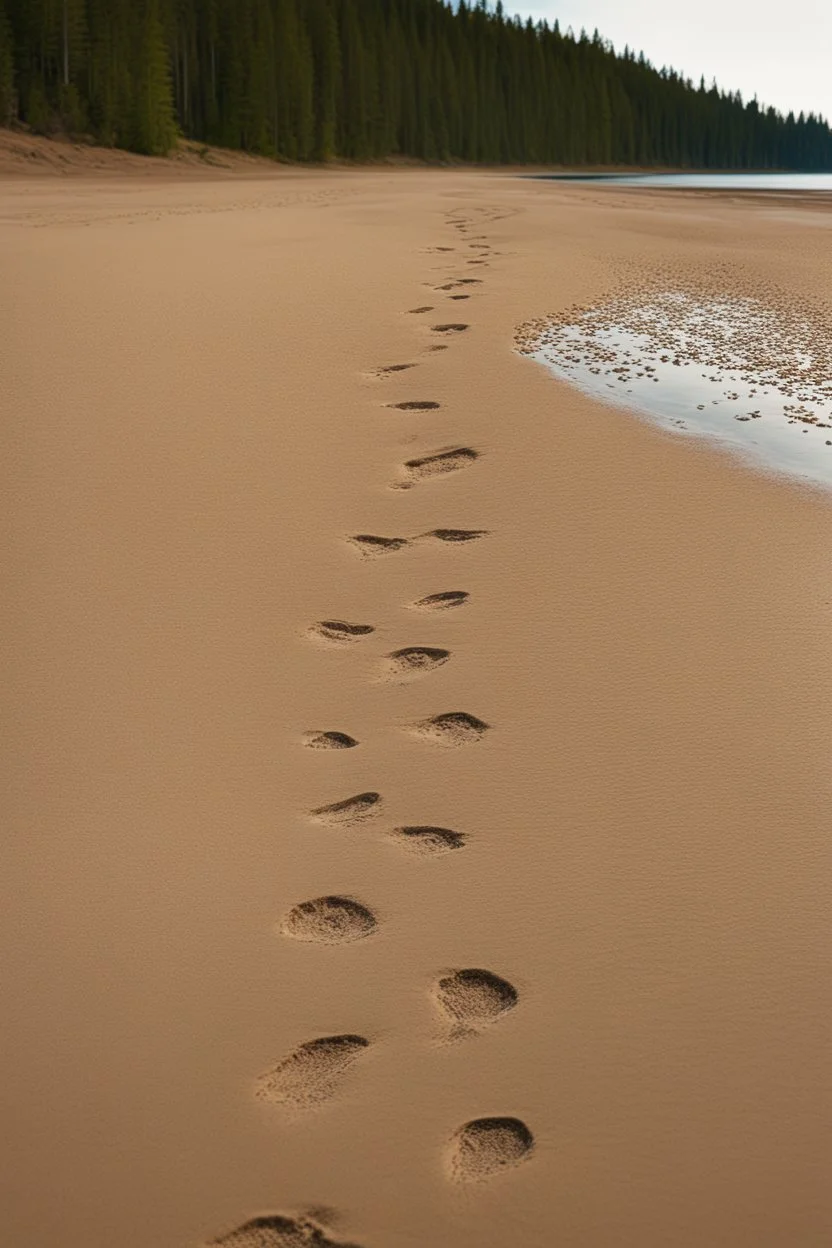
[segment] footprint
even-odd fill
[[[372,911],[352,898],[333,895],[329,895],[302,902],[290,909],[283,919],[281,925],[281,933],[298,941],[331,944],[337,944],[353,942],[370,936],[377,928],[377,919]]]
[[[434,856],[443,854],[463,847],[467,839],[465,835],[459,832],[441,827],[429,826],[402,826],[392,830],[389,836],[403,848],[412,853],[422,856]]]
[[[451,656],[450,650],[433,647],[413,646],[396,650],[386,657],[386,668],[388,676],[401,679],[414,678],[427,673],[446,663]]]
[[[343,621],[333,620],[324,620],[316,623],[309,630],[310,634],[317,639],[340,644],[349,643],[374,632],[374,626],[363,624],[355,624]]]
[[[322,1037],[302,1044],[271,1069],[259,1077],[254,1094],[258,1099],[299,1108],[308,1108],[328,1100],[335,1094],[340,1078],[370,1044],[369,1040],[361,1036],[348,1034]]]
[[[471,295],[463,294],[456,295],[451,295],[450,298],[456,301],[465,300],[469,299]]]
[[[420,314],[428,312],[434,309],[430,306],[423,306],[408,310],[408,314]]]
[[[518,993],[512,984],[489,971],[477,968],[470,968],[452,972],[440,978],[435,985],[434,995],[438,1005],[453,1024],[465,1034],[482,1028],[494,1022],[518,1003]]]
[[[320,1225],[307,1217],[295,1218],[279,1214],[268,1214],[251,1219],[233,1231],[209,1242],[211,1247],[224,1248],[359,1248],[359,1246],[331,1239]]]
[[[350,824],[378,815],[383,800],[378,792],[368,791],[321,807],[312,809],[309,813],[312,821],[330,826]]]
[[[431,538],[445,542],[456,543],[461,543],[476,540],[489,534],[488,530],[443,529],[431,530],[421,535],[422,538]]]
[[[387,408],[404,411],[419,411],[436,410],[440,408],[440,403],[436,401],[415,401],[411,400],[397,403],[389,403],[385,405]]]
[[[459,1128],[452,1138],[449,1150],[449,1165],[451,1177],[458,1182],[482,1181],[519,1164],[530,1157],[534,1147],[534,1138],[528,1127],[519,1119],[511,1117],[486,1117],[470,1121]]]
[[[443,351],[449,348],[448,347],[447,344],[435,344],[427,347],[427,352],[434,352]]]
[[[408,545],[408,539],[402,538],[390,538],[366,534],[359,534],[346,539],[357,547],[365,558],[372,558],[396,551]]]
[[[395,373],[403,371],[416,367],[416,363],[402,363],[385,366],[382,366],[375,370],[374,376],[379,377],[383,377]]]
[[[491,726],[485,722],[465,712],[450,712],[431,717],[416,724],[412,729],[418,736],[443,745],[456,746],[480,741]]]
[[[490,250],[489,245],[484,243],[477,243],[473,242],[469,244],[469,249],[484,250]]]
[[[339,749],[352,748],[358,745],[358,741],[345,733],[334,731],[311,731],[304,734],[304,743],[308,748],[321,749]]]
[[[462,278],[457,281],[456,285],[461,285],[482,284],[482,279]]]
[[[470,594],[466,591],[444,591],[428,595],[411,604],[412,609],[432,611],[449,609],[463,605],[468,601]]]
[[[421,481],[461,470],[474,462],[479,456],[479,452],[468,447],[458,447],[430,455],[406,461],[402,468],[403,480],[395,484],[393,488],[409,488]]]
[[[444,334],[462,332],[469,328],[469,324],[459,323],[447,323],[431,326],[432,332]]]

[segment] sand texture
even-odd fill
[[[831,501],[584,397],[516,351],[516,328],[661,278],[824,307],[832,287],[831,209],[818,200],[560,186],[490,172],[359,170],[140,175],[132,162],[120,172],[0,182],[4,736],[4,1138],[1,1243],[20,1248],[811,1248],[832,1242],[830,992]]]

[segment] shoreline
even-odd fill
[[[465,171],[357,171],[209,182],[0,184],[0,244],[10,292],[2,331],[10,393],[4,517],[16,539],[8,597],[12,822],[8,948],[12,986],[8,1239],[23,1248],[51,1248],[60,1238],[90,1248],[194,1248],[264,1213],[314,1221],[332,1241],[368,1248],[503,1248],[513,1242],[652,1248],[820,1243],[826,1228],[828,850],[829,556],[832,511],[803,492],[597,404],[515,352],[516,327],[667,272],[826,302],[832,262],[816,245],[826,220],[795,205],[787,218],[715,197],[668,201],[663,189],[625,197]],[[257,1098],[257,1082],[314,1037],[351,1037],[362,1051],[331,1095],[302,1113]],[[464,1123],[496,1116],[520,1120],[535,1137],[531,1157],[482,1183],[458,1183],[446,1157]],[[437,984],[462,968],[483,968],[517,990],[516,1007],[454,1042],[436,1006]],[[294,906],[327,895],[354,899],[377,920],[372,935],[341,946],[287,938]],[[414,826],[458,831],[462,847],[441,856],[406,855],[393,831]],[[461,711],[488,729],[457,749],[424,738],[424,723]],[[477,453],[457,470],[392,490],[405,467],[454,447]],[[389,679],[390,657],[411,646],[449,655],[409,682]],[[382,802],[354,824],[321,822],[322,807],[378,792]],[[309,640],[309,627],[330,619],[373,629],[342,648]],[[304,733],[349,733],[357,748],[305,749]],[[426,595],[467,592],[458,610],[414,611]],[[400,539],[388,553],[362,558],[356,534]],[[469,543],[436,538],[447,529],[478,533]]]
[[[348,172],[384,173],[393,171],[423,173],[444,172],[448,174],[499,173],[544,177],[548,174],[562,180],[612,176],[682,174],[767,174],[787,176],[813,171],[782,169],[699,168],[652,165],[589,165],[583,166],[441,163],[422,162],[413,157],[391,157],[373,162],[353,162],[341,159],[323,163],[304,163],[265,157],[238,149],[228,149],[183,138],[167,157],[143,155],[124,148],[112,148],[63,135],[45,136],[24,129],[0,128],[0,184],[17,177],[49,175],[65,177],[152,175],[173,178],[191,176],[239,177]]]

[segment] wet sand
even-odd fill
[[[6,528],[6,927],[4,1241],[18,1248],[195,1248],[265,1214],[282,1215],[233,1247],[345,1243],[363,1248],[667,1248],[814,1248],[830,1240],[829,910],[832,502],[588,400],[515,351],[517,325],[613,295],[658,269],[828,300],[832,215],[781,201],[545,184],[489,173],[378,170],[215,179],[114,176],[0,183],[3,522]],[[413,603],[454,590],[451,606]]]

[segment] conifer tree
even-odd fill
[[[12,44],[12,29],[2,0],[0,0],[0,126],[10,126],[15,118],[17,110],[17,102],[15,88],[15,79],[14,50]]]
[[[89,129],[98,141],[157,153],[171,149],[176,133],[294,160],[366,159],[401,155],[433,160],[734,168],[832,169],[832,132],[824,119],[811,114],[783,115],[701,81],[697,87],[670,69],[657,70],[628,47],[618,55],[600,34],[562,32],[559,26],[511,17],[501,3],[461,0],[454,8],[444,0],[0,0],[0,123],[19,119],[39,131]]]
[[[138,47],[135,75],[133,129],[135,150],[147,154],[166,154],[177,139],[169,57],[159,13],[159,0],[144,0],[143,11],[139,16]]]

